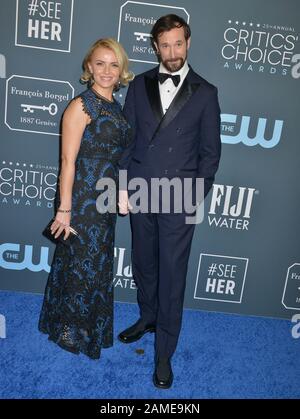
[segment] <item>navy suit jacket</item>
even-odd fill
[[[157,76],[159,67],[153,69],[137,76],[130,84],[127,94],[124,109],[124,114],[132,129],[133,139],[130,146],[125,151],[119,163],[121,169],[129,169],[133,162],[140,163],[140,167],[145,169],[150,177],[201,177],[205,179],[205,185],[204,196],[206,196],[212,186],[218,166],[221,152],[220,129],[220,109],[217,94],[217,88],[195,73],[191,67],[185,79],[165,115],[162,109]]]

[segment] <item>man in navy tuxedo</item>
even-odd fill
[[[149,185],[152,178],[157,178],[204,179],[204,198],[212,186],[219,163],[221,150],[220,133],[220,111],[217,94],[217,88],[195,73],[187,62],[187,54],[190,44],[190,26],[178,15],[168,15],[160,18],[155,24],[151,32],[153,43],[160,61],[159,66],[136,77],[129,87],[124,108],[124,113],[133,130],[134,140],[125,152],[120,163],[120,168],[128,170],[128,180],[135,178],[144,178]],[[132,260],[133,276],[138,289],[137,296],[140,312],[140,318],[135,324],[119,334],[118,339],[125,344],[139,340],[145,333],[155,332],[155,368],[153,376],[154,386],[161,388],[170,388],[173,381],[171,358],[175,351],[181,327],[187,269],[192,239],[195,225],[186,223],[186,211],[181,212],[131,213],[132,243]],[[120,213],[126,214],[130,208],[125,192],[119,200]]]

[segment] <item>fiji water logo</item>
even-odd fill
[[[221,114],[221,137],[222,143],[229,144],[235,144],[242,143],[248,146],[254,146],[259,145],[264,148],[273,148],[278,144],[281,138],[283,124],[283,120],[275,120],[272,133],[272,126],[266,118],[258,118],[257,122],[249,116],[242,116],[238,133],[238,127],[237,120],[239,115],[227,114]],[[256,126],[256,132],[254,131]]]
[[[241,230],[248,230],[251,219],[251,212],[255,195],[259,194],[259,191],[254,188],[242,187],[237,187],[229,185],[214,184],[213,187],[211,199],[210,208],[208,215],[209,226],[221,228]]]
[[[136,290],[136,286],[135,282],[133,278],[131,262],[131,252],[125,248],[119,247],[114,247],[114,278],[113,282],[115,288],[128,289],[132,290]]]
[[[23,245],[12,243],[5,243],[0,246],[0,267],[5,269],[14,270],[22,270],[27,269],[33,272],[38,272],[43,271],[50,272],[50,267],[48,263],[49,255],[49,248],[44,246],[40,247],[29,245]],[[35,264],[33,261],[34,258],[37,262]]]

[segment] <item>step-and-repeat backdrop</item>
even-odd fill
[[[146,2],[111,0],[1,0],[0,27],[0,212],[0,289],[43,293],[55,247],[40,234],[52,215],[58,170],[61,115],[70,99],[86,88],[79,83],[82,60],[89,46],[100,37],[113,37],[121,41],[128,54],[133,72],[138,74],[158,64],[150,43],[150,31],[157,18],[168,13],[175,13],[186,18],[191,25],[192,37],[189,61],[195,71],[218,87],[221,108],[222,158],[213,188],[206,199],[204,221],[196,227],[189,265],[185,303],[186,308],[288,318],[300,310],[300,283],[299,162],[300,148],[299,127],[300,83],[299,0],[228,0],[224,2],[217,0],[170,0]],[[136,302],[136,289],[131,270],[130,251],[131,244],[129,219],[119,217],[116,234],[114,285],[116,300]],[[121,90],[116,96],[123,104],[126,91]]]

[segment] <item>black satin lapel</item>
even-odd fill
[[[155,78],[145,77],[145,81],[146,89],[151,107],[156,118],[158,123],[160,123],[163,116],[163,112],[160,97],[158,82],[157,78]]]
[[[160,129],[164,128],[172,121],[187,102],[198,88],[200,84],[196,83],[190,84],[187,79],[186,77],[181,87],[172,102],[170,106],[165,114],[163,119],[160,125]]]

